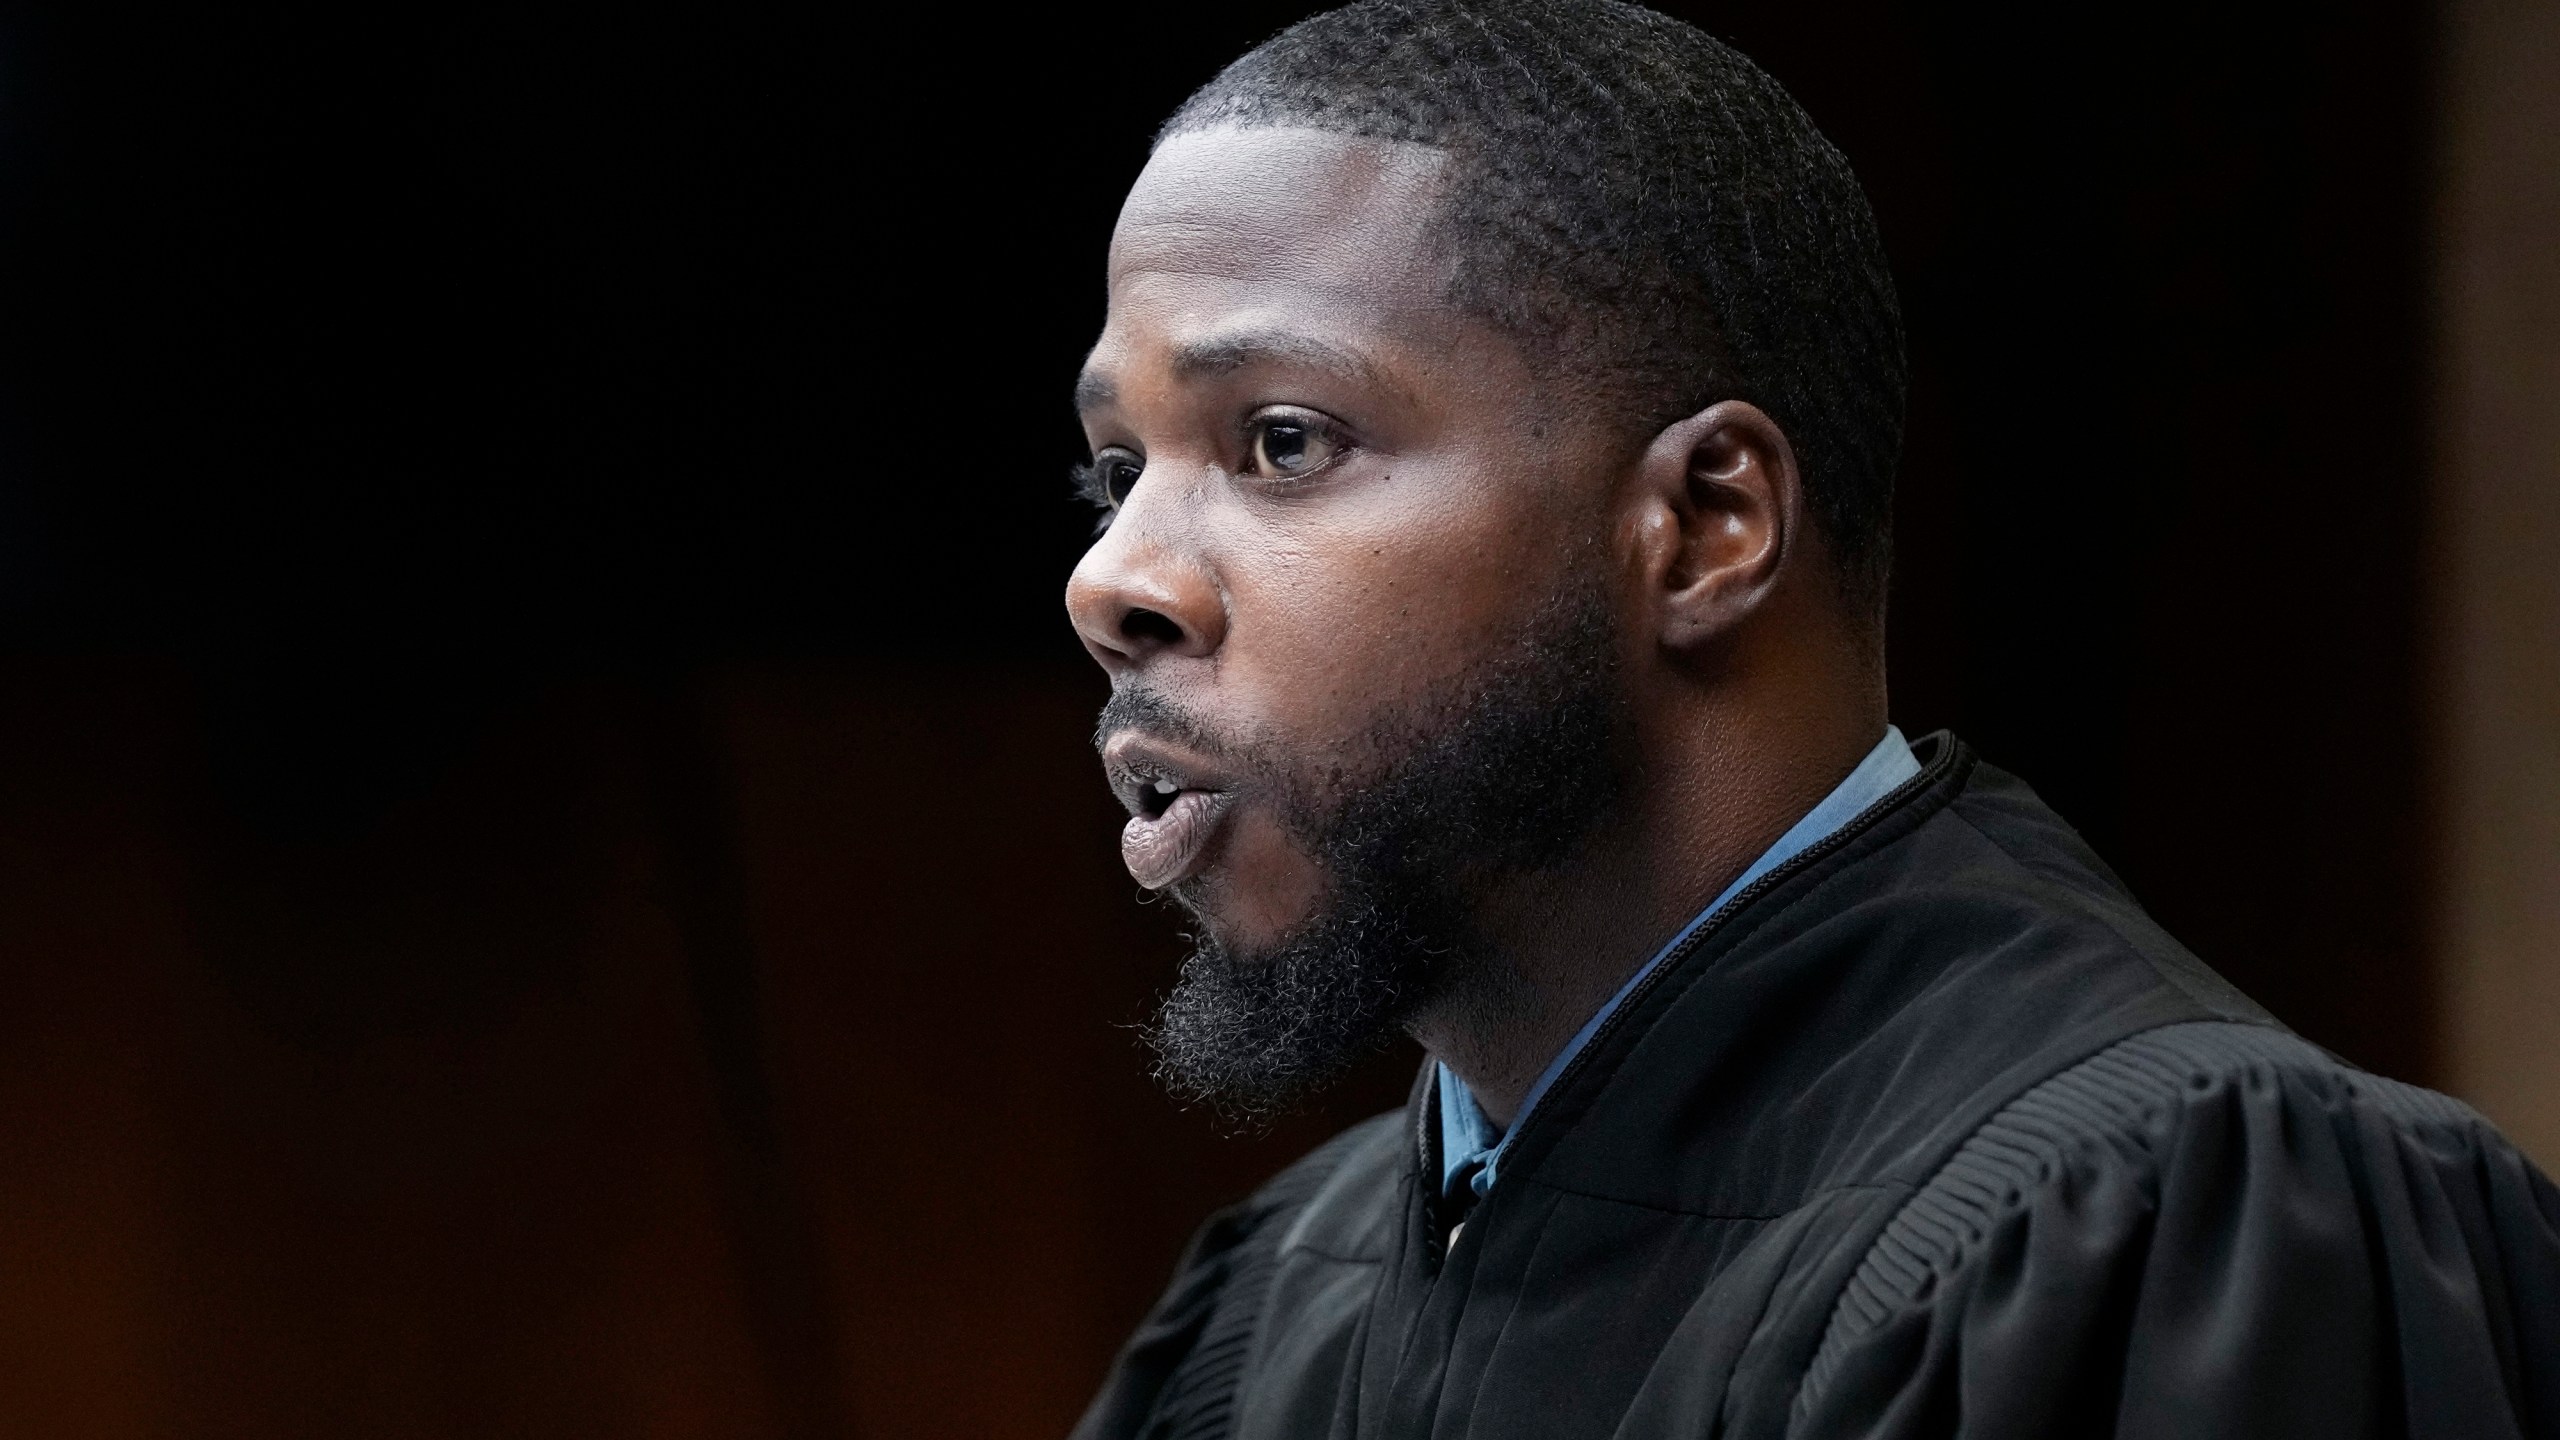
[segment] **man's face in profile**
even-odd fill
[[[1541,384],[1511,340],[1446,303],[1446,240],[1434,231],[1449,162],[1441,152],[1300,129],[1220,129],[1175,136],[1160,148],[1126,202],[1110,251],[1108,320],[1078,387],[1096,495],[1113,513],[1069,585],[1069,611],[1114,688],[1097,737],[1110,780],[1132,812],[1123,854],[1140,884],[1173,894],[1199,922],[1198,945],[1155,1035],[1175,1087],[1250,1111],[1286,1102],[1379,1042],[1472,965],[1496,963],[1484,935],[1507,881],[1551,863],[1603,814],[1620,781],[1622,716],[1606,505],[1608,451],[1581,412]]]

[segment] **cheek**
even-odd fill
[[[1258,542],[1239,547],[1225,577],[1229,614],[1221,683],[1253,691],[1273,730],[1315,741],[1364,729],[1373,716],[1443,687],[1505,639],[1556,586],[1566,547],[1557,544],[1559,520],[1524,503],[1492,504],[1485,484],[1435,484],[1420,475],[1379,486],[1353,503],[1311,504],[1266,526]]]

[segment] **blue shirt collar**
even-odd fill
[[[1770,871],[1839,830],[1922,769],[1900,730],[1889,725],[1882,739],[1838,785],[1779,838],[1643,965],[1582,1026],[1528,1088],[1512,1129],[1513,1134],[1574,1057],[1635,988],[1675,950],[1741,892]],[[1444,1194],[1465,1178],[1480,1197],[1491,1188],[1509,1135],[1494,1126],[1458,1075],[1435,1061]]]

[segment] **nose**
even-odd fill
[[[1152,527],[1144,505],[1125,506],[1080,562],[1069,579],[1065,599],[1070,618],[1084,646],[1107,671],[1117,674],[1169,656],[1206,657],[1222,644],[1226,620],[1224,599],[1202,557]]]

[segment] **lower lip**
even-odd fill
[[[1205,867],[1229,806],[1228,797],[1221,793],[1183,790],[1161,815],[1132,817],[1123,829],[1121,843],[1124,864],[1137,883],[1148,890],[1163,890],[1196,874]]]

